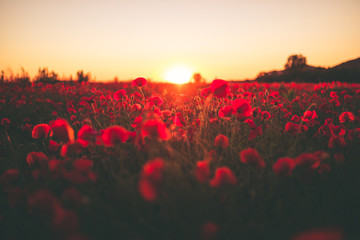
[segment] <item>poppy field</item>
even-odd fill
[[[360,84],[335,82],[329,83],[287,83],[229,82],[217,79],[208,84],[193,84],[177,85],[148,82],[145,78],[138,78],[128,83],[79,83],[61,82],[54,84],[37,83],[25,84],[10,82],[0,83],[0,239],[62,239],[66,240],[117,239],[244,239],[333,240],[360,239]]]

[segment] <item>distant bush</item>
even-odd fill
[[[58,78],[58,74],[53,71],[49,72],[48,68],[39,68],[38,73],[35,77],[35,82],[50,83],[54,83],[59,82]]]

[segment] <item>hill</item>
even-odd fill
[[[305,65],[300,67],[290,68],[282,70],[278,70],[267,72],[261,72],[255,80],[262,82],[330,82],[334,81],[347,82],[353,82],[360,83],[360,58],[359,58],[344,62],[332,67],[328,68],[318,67],[305,64]]]

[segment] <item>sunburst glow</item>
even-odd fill
[[[193,72],[190,68],[183,66],[175,66],[170,68],[165,72],[164,77],[165,80],[172,83],[181,84],[189,82],[192,76]]]

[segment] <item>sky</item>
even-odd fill
[[[114,79],[129,80],[140,76],[163,82],[165,72],[172,67],[181,65],[200,73],[209,81],[218,78],[229,80],[254,79],[260,71],[282,70],[290,54],[301,54],[307,57],[308,64],[317,66],[330,67],[345,61],[360,57],[360,0],[352,0],[191,0],[174,1],[168,0],[60,0],[0,0],[0,70],[17,73],[22,67],[32,76],[36,75],[40,67],[46,67],[62,76],[75,76],[78,69],[90,73],[97,81]]]

